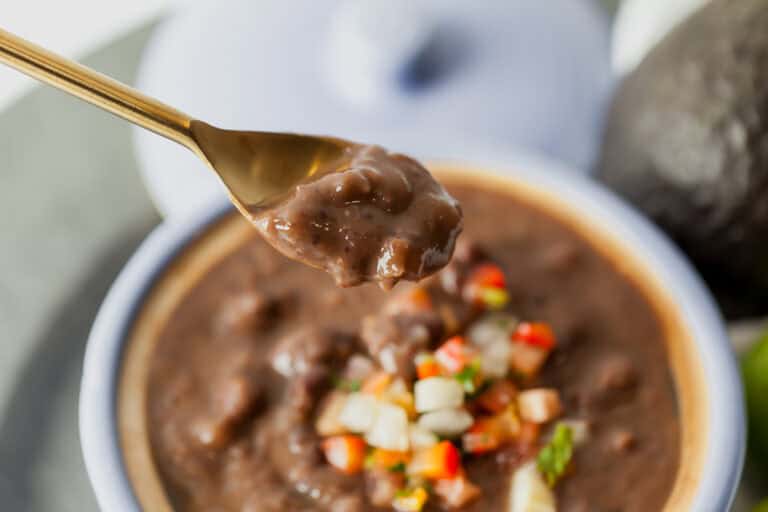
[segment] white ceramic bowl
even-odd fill
[[[665,311],[686,334],[671,349],[671,359],[681,359],[687,375],[682,380],[673,360],[672,365],[681,403],[681,419],[683,427],[683,453],[680,472],[673,495],[682,488],[684,500],[672,502],[667,510],[726,511],[731,502],[740,476],[744,456],[745,426],[742,392],[735,359],[728,342],[722,319],[705,287],[684,258],[656,228],[612,194],[575,173],[549,161],[524,155],[507,155],[490,160],[465,153],[463,160],[475,163],[461,168],[478,169],[512,184],[529,196],[536,196],[575,219],[579,225],[635,262],[650,286],[664,296]],[[123,270],[109,292],[94,323],[86,352],[80,399],[80,434],[86,466],[100,506],[105,512],[140,510],[126,472],[121,454],[116,411],[117,385],[124,345],[135,314],[158,275],[191,238],[200,233],[227,208],[223,204],[190,218],[162,224],[148,237]],[[690,449],[684,447],[692,442],[697,446]]]

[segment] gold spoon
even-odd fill
[[[0,61],[34,78],[51,85],[178,143],[188,148],[216,172],[227,188],[233,202],[246,217],[271,204],[319,169],[327,170],[330,165],[343,166],[344,156],[357,144],[337,138],[267,132],[224,130],[195,119],[161,102],[82,65],[53,53],[0,28]]]

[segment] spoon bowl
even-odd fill
[[[325,171],[342,168],[349,159],[345,157],[356,144],[338,138],[255,131],[241,131],[221,129],[200,121],[192,121],[190,128],[191,135],[207,163],[219,176],[227,188],[234,203],[245,216],[251,218],[252,214],[274,204],[296,185],[313,177],[320,170]]]

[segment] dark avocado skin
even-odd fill
[[[768,0],[713,0],[667,35],[622,83],[614,99],[605,130],[603,147],[597,170],[598,178],[635,204],[664,228],[692,259],[716,295],[726,315],[732,318],[768,313]]]

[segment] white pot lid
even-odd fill
[[[597,147],[603,111],[610,87],[608,22],[591,0],[487,0],[472,2],[461,0],[221,0],[194,2],[159,27],[149,43],[139,75],[138,87],[201,119],[228,128],[331,134],[421,155],[440,155],[457,146],[482,144],[502,148],[523,147],[555,157],[585,170],[591,165]],[[191,153],[152,134],[137,130],[136,141],[144,178],[160,210],[167,215],[183,214],[224,193],[216,180]]]

